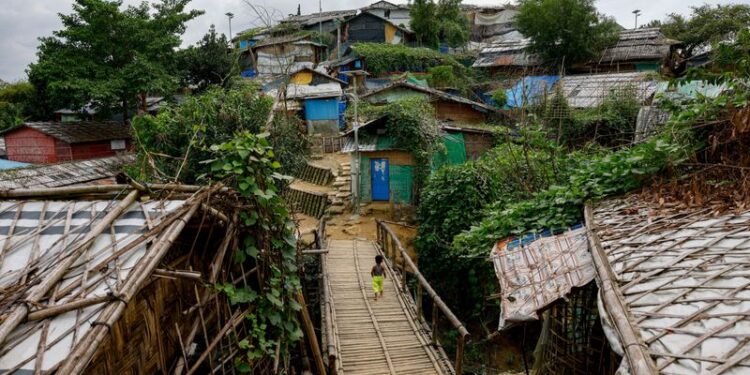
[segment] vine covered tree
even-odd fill
[[[531,39],[531,49],[546,60],[552,63],[562,63],[569,65],[595,57],[605,46],[615,42],[618,36],[619,26],[613,20],[598,13],[594,5],[594,0],[521,0],[519,6],[519,12],[515,19],[519,31]]]
[[[146,94],[169,94],[179,86],[176,48],[180,46],[187,22],[200,15],[201,11],[185,9],[191,0],[161,0],[151,6],[146,1],[137,6],[122,7],[122,1],[98,0],[75,0],[72,14],[60,15],[63,27],[51,36],[42,38],[37,54],[38,62],[30,65],[28,72],[30,81],[44,97],[44,106],[50,110],[62,107],[79,108],[90,102],[96,103],[104,113],[113,110],[121,111],[126,121],[128,110],[136,107],[135,103],[140,103],[139,107],[144,107]]]
[[[199,91],[204,91],[209,85],[216,85],[224,87],[228,87],[231,82],[231,78],[237,74],[237,56],[230,47],[227,37],[223,34],[218,34],[214,25],[211,25],[208,32],[196,45],[181,51],[181,60],[185,74],[185,83],[196,86]]]
[[[656,23],[661,26],[662,32],[667,36],[685,43],[687,52],[691,54],[696,48],[719,41],[724,38],[747,28],[750,23],[750,5],[742,4],[732,4],[711,6],[707,4],[702,6],[692,8],[692,13],[688,19],[679,14],[673,13],[668,16],[666,20]]]
[[[460,6],[462,0],[438,0],[437,4],[432,0],[415,0],[411,10],[411,28],[415,32],[418,42],[425,47],[437,48],[441,41],[452,47],[456,47],[463,46],[469,39],[469,30],[468,21],[461,11]]]

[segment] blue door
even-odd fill
[[[388,159],[371,159],[371,168],[370,168],[372,179],[372,201],[389,201],[389,164]]]

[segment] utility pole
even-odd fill
[[[322,0],[319,0],[319,16],[320,14],[319,23],[319,31],[320,35],[319,38],[322,38],[323,33],[322,26]]]
[[[353,124],[355,148],[354,159],[352,165],[352,195],[354,206],[354,213],[359,215],[360,209],[360,198],[359,194],[360,182],[360,158],[361,158],[358,139],[359,120],[358,113],[358,95],[355,88],[352,92],[346,95],[354,102],[354,119]]]
[[[641,13],[641,10],[637,9],[631,12],[635,15],[635,27],[633,28],[637,29],[638,27],[638,18]]]
[[[232,20],[234,16],[235,15],[231,12],[227,12],[225,15],[228,17],[229,27],[229,40],[231,41],[233,36],[232,33]]]

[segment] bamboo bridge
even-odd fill
[[[468,332],[426,281],[406,252],[396,236],[386,223],[378,221],[378,243],[359,239],[345,240],[333,240],[326,244],[318,243],[328,251],[322,255],[323,303],[323,346],[326,350],[328,374],[434,374],[449,375],[462,373],[463,351]],[[458,331],[458,338],[455,365],[448,357],[439,342],[437,334],[441,317]],[[377,254],[384,255],[387,275],[384,284],[384,298],[375,301],[372,294],[370,271]],[[431,298],[430,324],[422,315],[423,295]],[[324,233],[319,233],[319,241],[325,237]],[[409,284],[413,286],[414,296],[410,291]]]

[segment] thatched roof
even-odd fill
[[[598,62],[600,64],[610,64],[629,61],[658,60],[663,60],[668,57],[672,45],[678,44],[681,42],[664,37],[659,28],[645,28],[639,29],[624,30],[620,33],[618,41],[613,45],[605,48]]]
[[[49,122],[28,122],[0,132],[0,135],[6,135],[22,128],[31,128],[59,140],[69,143],[77,143],[127,139],[131,139],[131,130],[129,126],[114,122],[75,122],[71,123]]]
[[[747,373],[750,367],[748,338],[750,334],[748,295],[750,267],[750,211],[746,208],[723,212],[714,210],[710,202],[693,206],[646,200],[637,195],[607,201],[586,209],[586,224],[590,231],[592,250],[602,292],[603,321],[613,350],[625,355],[623,363],[630,366],[630,373],[694,374]]]
[[[638,101],[642,103],[653,97],[659,82],[652,79],[650,75],[646,73],[635,72],[633,73],[591,74],[581,75],[573,75],[561,77],[557,85],[562,88],[563,93],[570,106],[574,108],[590,108],[598,106],[611,94],[621,92],[631,95],[635,95]]]

